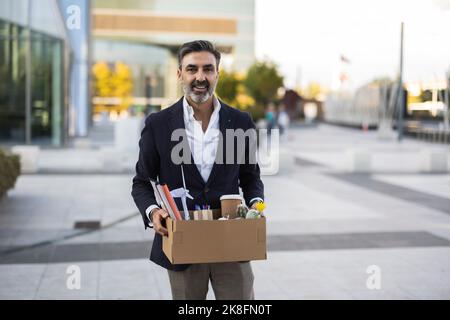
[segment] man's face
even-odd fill
[[[194,102],[198,104],[206,102],[214,93],[218,79],[218,73],[215,56],[211,52],[202,51],[200,52],[193,52],[184,56],[181,62],[181,68],[179,68],[177,73],[185,94],[188,97]]]

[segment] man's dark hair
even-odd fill
[[[185,43],[179,48],[178,53],[178,58],[179,68],[181,68],[182,64],[182,60],[184,56],[190,53],[195,52],[200,52],[205,51],[210,53],[214,55],[216,60],[216,64],[217,70],[220,62],[221,54],[215,47],[212,43],[206,40],[197,40],[195,41]]]

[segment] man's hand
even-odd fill
[[[153,225],[155,232],[156,232],[162,236],[166,236],[168,235],[168,231],[167,230],[162,224],[163,219],[165,219],[169,216],[167,212],[163,209],[157,209],[152,215],[152,219]]]

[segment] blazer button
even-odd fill
[[[205,193],[207,193],[211,190],[207,187],[205,187],[204,190]]]

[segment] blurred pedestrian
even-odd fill
[[[283,139],[285,138],[283,137],[287,134],[287,130],[289,126],[290,120],[289,116],[287,113],[283,104],[282,103],[279,107],[278,112],[277,122],[279,130],[280,130],[280,138]]]
[[[271,131],[276,127],[276,112],[275,107],[273,103],[270,103],[267,108],[266,111],[265,115],[266,125],[268,135],[271,135]]]

